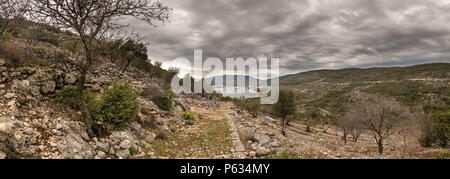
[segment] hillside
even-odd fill
[[[325,70],[313,71],[296,74],[288,75],[281,77],[280,81],[281,85],[298,85],[310,82],[317,82],[321,81],[326,82],[338,82],[342,83],[363,82],[390,81],[396,81],[414,79],[450,79],[450,63],[434,63],[430,64],[417,65],[408,67],[381,67],[365,69],[357,69],[357,68],[337,70]]]

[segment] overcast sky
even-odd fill
[[[136,30],[150,42],[149,55],[153,60],[161,61],[167,66],[178,66],[169,62],[178,57],[192,58],[195,49],[203,49],[205,57],[217,57],[223,59],[229,57],[257,57],[262,55],[281,58],[280,71],[284,74],[320,69],[332,69],[352,67],[391,66],[402,66],[422,63],[441,62],[450,62],[450,0],[160,0],[173,9],[169,23],[153,28],[141,23],[132,23]]]

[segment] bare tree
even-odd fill
[[[4,35],[8,28],[8,27],[13,20],[17,18],[22,17],[31,9],[30,2],[30,0],[0,0],[0,18],[1,22],[0,27],[0,35]]]
[[[343,143],[347,143],[347,136],[348,136],[351,124],[350,123],[352,122],[348,116],[348,113],[347,116],[339,117],[336,123],[337,123],[337,126],[342,130],[342,134],[341,139],[345,142]]]
[[[279,95],[279,99],[278,101],[273,107],[274,112],[278,114],[282,119],[282,134],[285,135],[286,135],[285,131],[286,125],[286,120],[289,115],[293,115],[294,114],[296,110],[295,99],[294,93],[292,91],[284,89],[281,89]]]
[[[408,119],[399,122],[398,125],[394,131],[393,135],[389,138],[389,142],[395,150],[398,157],[403,159],[408,157],[420,147],[419,141],[418,140],[421,134],[421,121],[426,120],[426,116],[424,114],[416,113],[410,113]]]
[[[364,127],[359,119],[360,117],[362,117],[357,114],[349,112],[347,112],[342,116],[338,118],[337,122],[337,126],[338,126],[342,129],[343,133],[342,139],[343,139],[346,144],[347,140],[347,136],[350,135],[352,136],[352,140],[353,142],[357,142],[359,138],[364,131]]]
[[[168,13],[171,9],[157,1],[145,0],[31,0],[34,9],[33,14],[37,20],[48,23],[57,27],[65,29],[69,29],[77,33],[81,42],[83,57],[80,62],[79,67],[80,76],[77,83],[78,91],[78,101],[82,116],[86,123],[88,133],[91,137],[95,135],[92,130],[92,120],[87,108],[83,91],[85,87],[86,76],[92,65],[98,55],[97,50],[102,42],[108,34],[115,30],[122,29],[129,26],[118,22],[125,17],[133,17],[154,26],[156,22],[164,22],[168,20]]]
[[[351,124],[349,133],[352,137],[352,141],[356,143],[361,135],[363,134],[365,130],[362,124],[357,121],[354,121],[356,122]]]
[[[393,132],[394,127],[401,121],[407,118],[407,114],[409,113],[409,109],[401,105],[393,99],[388,97],[371,95],[361,95],[357,101],[350,109],[348,113],[360,122],[363,127],[372,137],[376,142],[378,146],[378,150],[381,155],[383,152],[383,145],[386,138],[390,136]]]

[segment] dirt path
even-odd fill
[[[241,151],[241,149],[235,141],[239,139],[236,128],[227,115],[231,106],[225,104],[216,109],[208,109],[200,107],[192,107],[191,111],[195,114],[199,116],[199,120],[195,125],[191,126],[185,124],[173,126],[178,129],[176,132],[169,134],[165,140],[158,140],[153,143],[153,150],[151,151],[158,158],[185,159],[224,158],[244,158],[243,154],[236,154],[236,151]]]

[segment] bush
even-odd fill
[[[159,130],[156,135],[155,139],[160,140],[166,140],[168,137],[168,133],[164,130]]]
[[[431,116],[431,120],[427,121],[424,125],[422,131],[423,131],[423,135],[419,140],[419,141],[423,147],[431,147],[434,143],[439,143],[440,146],[444,148],[447,147],[449,139],[450,139],[450,110],[446,110],[442,111],[438,110],[433,112]]]
[[[3,33],[5,34],[0,35],[0,42],[6,42],[13,39],[15,37],[11,36],[13,35],[7,32]]]
[[[194,114],[193,114],[187,110],[183,112],[182,115],[183,116],[185,120],[189,120],[194,119]]]
[[[77,96],[77,87],[75,86],[67,86],[62,89],[57,91],[53,97],[54,97],[55,101],[58,105],[63,105],[72,109],[78,110],[79,109],[78,105]],[[97,105],[97,102],[92,94],[86,91],[85,92],[86,101],[88,108],[92,108]]]
[[[442,151],[444,152],[440,152],[438,158],[439,159],[450,159],[450,153],[446,152],[448,151]]]
[[[228,96],[226,97],[222,97],[221,101],[222,100],[224,102],[233,102],[233,98]]]
[[[162,90],[156,85],[150,85],[146,87],[145,88],[141,93],[141,97],[142,96],[146,98],[151,100],[156,97],[162,97],[167,96],[165,92]]]
[[[420,139],[419,137],[419,143],[420,143],[422,147],[430,147],[434,144],[436,140],[435,136],[433,136],[433,134],[427,130],[427,133],[426,131]]]
[[[187,123],[185,124],[190,125],[195,125],[196,121],[194,120],[189,120],[185,122]]]
[[[164,110],[169,111],[171,110],[172,102],[173,102],[171,98],[169,97],[171,96],[173,91],[169,90],[164,91],[162,90],[157,86],[148,86],[142,91],[141,96],[142,96],[153,101],[158,107]]]
[[[0,43],[0,57],[3,57],[6,62],[7,65],[13,67],[21,67],[25,65],[23,64],[30,63],[43,63],[37,59],[35,52],[31,48],[25,47],[25,48],[17,44],[11,42],[7,42],[5,43]]]
[[[261,110],[261,105],[259,100],[261,99],[257,98],[254,98],[256,99],[249,99],[245,101],[245,108],[250,112],[257,112]]]
[[[433,113],[432,118],[434,125],[435,134],[437,139],[438,139],[440,146],[444,148],[447,147],[448,143],[448,141],[450,138],[450,110],[446,110],[448,111],[441,111]]]
[[[152,101],[160,108],[164,110],[169,111],[171,110],[172,103],[172,99],[170,97],[166,96],[164,97],[157,97],[153,98],[153,100]]]
[[[131,156],[134,156],[138,154],[138,150],[134,147],[131,147],[129,150]]]
[[[191,125],[195,125],[195,118],[194,114],[193,114],[187,110],[183,112],[182,115],[186,121],[186,124]]]
[[[172,89],[167,89],[169,90],[165,90],[166,95],[170,96],[176,94]]]
[[[101,97],[96,106],[92,106],[90,110],[94,110],[90,113],[94,113],[93,117],[97,120],[101,121],[105,123],[108,130],[120,130],[127,126],[128,124],[136,119],[138,108],[137,94],[131,87],[128,83],[126,84],[119,83],[115,83],[101,95]]]
[[[77,94],[77,87],[75,86],[66,86],[61,90],[57,90],[54,96],[54,98],[57,104],[66,106],[73,109],[78,109]]]

